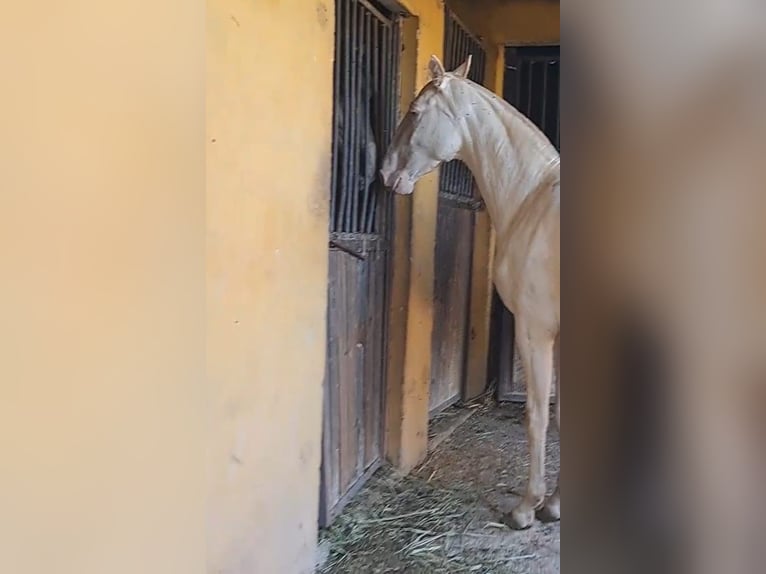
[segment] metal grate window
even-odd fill
[[[505,94],[507,99],[543,131],[560,152],[560,116],[559,112],[560,76],[560,50],[558,46],[508,48],[506,54]]]
[[[444,65],[446,70],[452,70],[464,62],[468,55],[472,55],[472,63],[469,72],[469,79],[483,85],[485,80],[486,54],[479,41],[469,33],[450,10],[445,10],[445,26]],[[458,160],[454,160],[442,166],[440,178],[440,192],[442,196],[453,199],[471,202],[475,199],[475,185],[473,176],[467,166]]]
[[[395,128],[398,97],[399,27],[396,16],[369,0],[336,0],[336,53],[334,73],[334,124],[330,232],[346,234],[382,234],[385,219],[387,215],[390,194],[384,190],[377,175],[381,158],[391,139]]]

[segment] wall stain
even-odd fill
[[[319,2],[316,7],[317,14],[317,18],[321,28],[325,29],[328,23],[328,12],[327,8],[323,2]]]
[[[315,181],[312,192],[309,196],[309,209],[312,214],[318,218],[325,219],[329,217],[330,189],[331,179],[332,154],[328,149],[319,155],[321,157],[314,182]]]

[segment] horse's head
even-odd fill
[[[457,81],[467,77],[471,62],[471,56],[453,72],[446,72],[436,56],[432,56],[429,65],[431,80],[420,92],[411,105],[407,113],[399,125],[383,160],[381,174],[384,184],[400,194],[411,194],[417,180],[435,169],[443,162],[453,160],[461,147],[461,140],[457,125],[458,120],[451,91]]]

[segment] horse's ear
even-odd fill
[[[458,77],[467,78],[469,73],[472,60],[472,55],[469,54],[466,59],[458,68],[453,71],[453,75]]]
[[[444,76],[445,72],[444,68],[441,62],[436,55],[432,55],[429,62],[428,67],[429,72],[432,80],[438,81]]]

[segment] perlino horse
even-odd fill
[[[432,80],[421,90],[398,127],[383,161],[381,175],[385,184],[399,194],[411,194],[417,180],[444,162],[459,159],[467,165],[475,178],[496,234],[496,253],[494,267],[494,283],[503,302],[515,317],[516,341],[527,379],[527,430],[529,439],[530,461],[527,490],[522,500],[511,512],[508,521],[515,528],[528,528],[539,510],[541,520],[560,519],[560,493],[558,483],[553,494],[546,501],[545,446],[549,415],[548,406],[554,369],[554,348],[560,333],[560,157],[554,146],[534,124],[504,100],[467,78],[471,56],[453,72],[446,72],[438,59],[433,55],[428,66]],[[560,427],[560,392],[556,392],[556,420]]]

